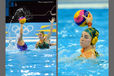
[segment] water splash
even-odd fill
[[[20,17],[26,17],[27,20],[31,19],[31,15],[30,14],[31,14],[30,11],[24,8],[20,8],[16,10],[16,11],[15,13],[14,16],[12,16],[11,21],[10,21],[9,28],[8,28],[8,37],[11,37],[11,32],[10,32],[13,29],[14,32],[14,29],[13,29],[14,28],[14,26],[12,27],[12,24],[11,24],[12,22],[17,22]],[[8,43],[10,44],[8,46],[7,48],[10,48],[11,47],[15,49],[16,48],[16,44],[17,44],[17,39],[15,40],[15,43],[12,43],[12,41],[13,39],[12,38],[9,38],[9,42]],[[16,38],[18,38],[18,34],[20,33],[16,31],[19,31],[19,27],[16,26],[15,27],[17,27],[17,29],[15,31]],[[28,32],[31,32],[33,30],[33,27],[31,27],[32,28],[32,30],[30,30],[28,31],[28,29],[26,29]],[[12,28],[11,27],[12,27]],[[11,30],[10,29],[11,29]],[[14,46],[15,45],[15,46]]]

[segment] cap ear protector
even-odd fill
[[[87,28],[85,31],[89,33],[92,38],[91,43],[91,45],[95,45],[96,44],[98,40],[98,36],[99,34],[98,30],[97,30],[94,28]]]
[[[97,37],[94,37],[91,42],[93,46],[94,45],[97,43],[98,39]]]
[[[91,42],[93,46],[94,45],[97,43],[98,39],[98,35],[99,35],[98,31],[96,31],[95,36],[92,40]]]

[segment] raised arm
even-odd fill
[[[26,18],[25,17],[21,17],[18,19],[21,26],[20,29],[20,36],[18,41],[19,41],[23,40],[23,26],[26,21]]]
[[[23,24],[21,24],[20,33],[21,34],[23,34]]]
[[[89,12],[90,17],[87,17],[83,15],[81,15],[85,18],[89,28],[90,27],[92,26],[92,22],[93,18],[92,14]]]
[[[51,36],[53,28],[53,23],[55,20],[55,18],[52,18],[51,21],[49,20],[51,24],[51,26],[50,31],[47,36],[47,41]]]
[[[20,35],[19,40],[22,40],[23,36],[23,24],[21,24],[20,31]]]

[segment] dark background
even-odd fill
[[[56,15],[52,16],[49,11],[52,11],[52,13],[56,13],[56,0],[6,0],[6,22],[9,23],[14,15],[17,9],[21,8],[25,9],[23,10],[27,12],[25,13],[29,13],[27,17],[28,17],[28,21],[26,22],[48,22],[50,18],[51,19],[53,17],[57,18],[56,17]],[[11,21],[16,22],[19,20],[16,18],[17,16]],[[24,15],[25,17],[25,15],[21,13],[23,17]]]

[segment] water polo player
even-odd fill
[[[99,33],[97,29],[96,31],[96,29],[92,27],[92,20],[93,18],[90,12],[88,13],[90,13],[90,17],[85,17],[83,14],[84,19],[85,18],[89,28],[88,28],[84,30],[80,39],[80,45],[82,46],[81,53],[80,57],[89,58],[97,58],[95,57],[99,56],[97,51],[96,53],[95,46],[96,42],[97,44]]]
[[[20,25],[21,23],[20,31],[20,35],[18,39],[17,46],[17,48],[21,50],[22,51],[23,51],[27,50],[27,46],[23,39],[23,25],[26,21],[26,18],[24,17],[20,17],[19,20]]]
[[[53,28],[53,23],[55,20],[55,18],[52,18],[51,22],[50,20],[51,26],[50,31],[47,36],[45,36],[44,31],[40,31],[40,34],[39,32],[38,36],[40,40],[37,42],[35,47],[37,48],[44,49],[49,49],[49,46],[53,46],[57,44],[55,43],[51,43],[50,45],[50,40],[49,39],[51,36]]]

